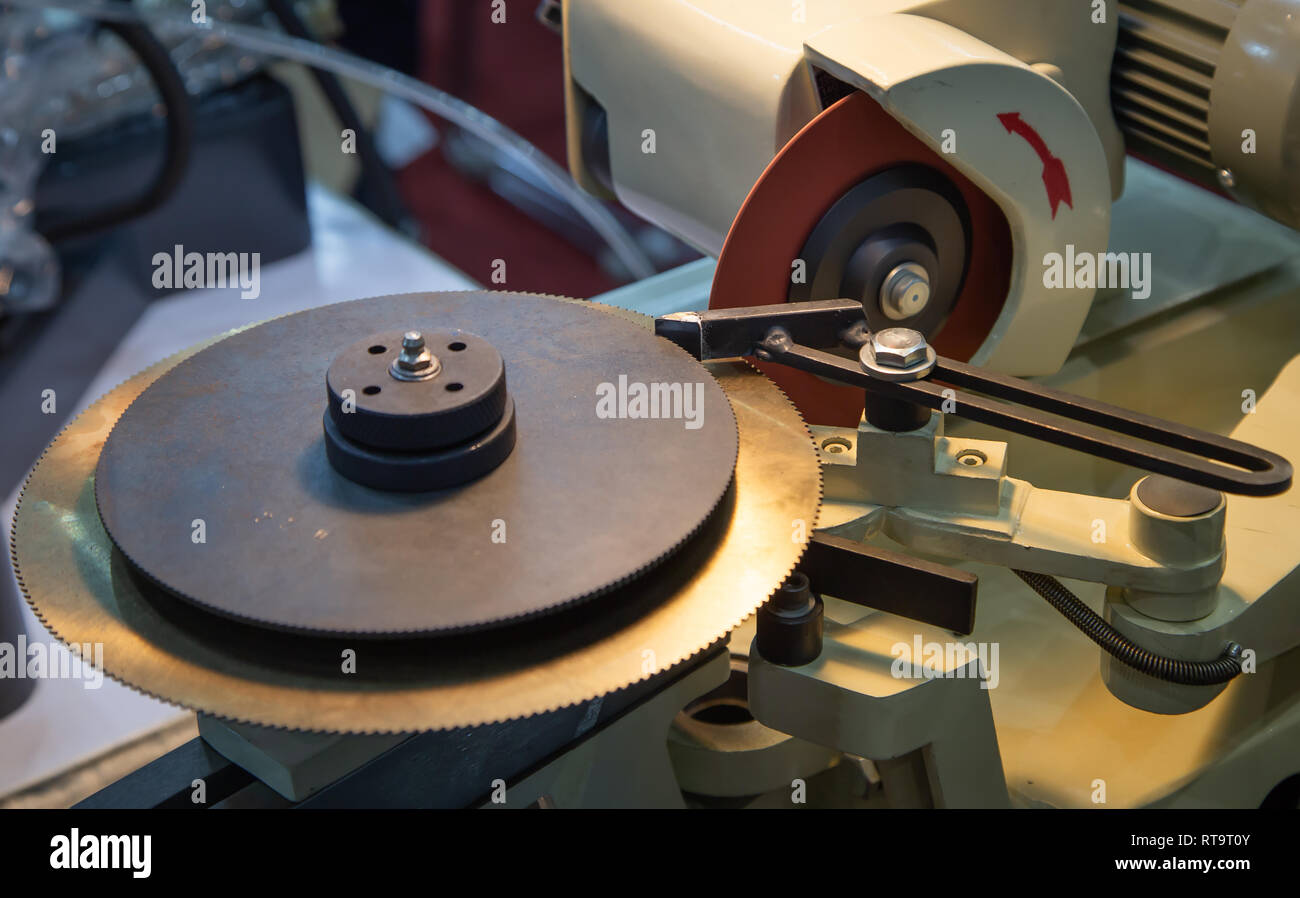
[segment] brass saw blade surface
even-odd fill
[[[201,347],[195,347],[142,372],[92,404],[51,443],[23,486],[11,532],[11,555],[19,584],[40,620],[66,644],[101,643],[106,674],[156,698],[232,721],[308,731],[363,733],[413,732],[475,726],[543,713],[596,698],[657,675],[703,652],[754,611],[794,569],[814,524],[821,498],[820,468],[810,435],[796,409],[772,382],[742,362],[707,365],[730,399],[738,424],[739,446],[734,482],[714,516],[666,567],[574,611],[487,633],[379,643],[285,635],[216,617],[140,582],[106,534],[96,511],[93,476],[102,447],[119,414],[155,379]]]

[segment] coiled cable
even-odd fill
[[[1087,636],[1118,661],[1140,672],[1159,679],[1182,685],[1206,686],[1226,683],[1242,672],[1240,645],[1231,643],[1220,658],[1209,661],[1189,661],[1162,656],[1136,645],[1116,630],[1055,578],[1047,575],[1015,569],[1015,574]]]

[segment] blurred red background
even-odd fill
[[[534,19],[534,0],[509,0],[504,23],[492,23],[490,3],[473,0],[424,0],[419,9],[418,77],[480,108],[526,138],[564,166],[565,144],[562,39]],[[487,185],[469,180],[449,164],[440,145],[402,170],[398,176],[404,198],[424,228],[426,242],[432,250],[475,279],[495,288],[588,297],[616,285],[591,256],[498,196]],[[506,260],[507,283],[490,283],[493,259]]]

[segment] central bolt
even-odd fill
[[[390,364],[390,374],[398,380],[409,381],[425,380],[435,375],[440,370],[440,363],[427,348],[423,335],[417,331],[407,331],[403,336],[401,354]]]
[[[892,320],[903,320],[916,315],[923,311],[929,303],[931,294],[931,285],[928,271],[918,263],[907,262],[897,266],[890,271],[881,286],[880,295],[881,311]]]

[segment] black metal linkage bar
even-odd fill
[[[1288,463],[1279,456],[1222,436],[1187,427],[1159,418],[1008,376],[986,371],[968,364],[940,358],[930,379],[968,388],[992,397],[1019,402],[1040,410],[1188,452],[1195,453],[1252,471],[1266,471]]]
[[[701,361],[749,356],[773,327],[782,327],[801,345],[821,348],[831,348],[852,337],[855,330],[865,331],[865,320],[861,303],[849,300],[835,299],[744,308],[675,313],[657,318],[655,322],[656,333],[680,346]]]
[[[974,629],[978,578],[970,572],[824,533],[815,533],[799,566],[816,592],[946,629],[962,635],[969,634]]]
[[[855,361],[822,351],[845,343],[860,344],[866,331],[861,303],[851,300],[831,300],[679,313],[656,320],[656,331],[702,360],[753,355],[869,390],[873,394],[943,411],[945,400],[956,401],[956,415],[1051,443],[1226,492],[1257,496],[1278,494],[1291,486],[1292,464],[1275,453],[1242,442],[941,357],[927,380],[891,384],[869,376]],[[944,383],[991,397],[945,392]],[[1020,407],[1006,405],[994,399],[1010,400]]]
[[[1229,493],[1258,496],[1278,494],[1291,486],[1292,466],[1279,455],[1251,445],[999,375],[991,375],[972,367],[942,359],[932,376],[1033,404],[1025,410],[967,392],[954,395],[934,379],[891,384],[871,377],[856,362],[793,342],[788,335],[777,329],[759,348],[759,356],[797,369],[936,410],[955,402],[957,416],[1096,456]],[[1103,422],[1107,429],[1089,422]]]

